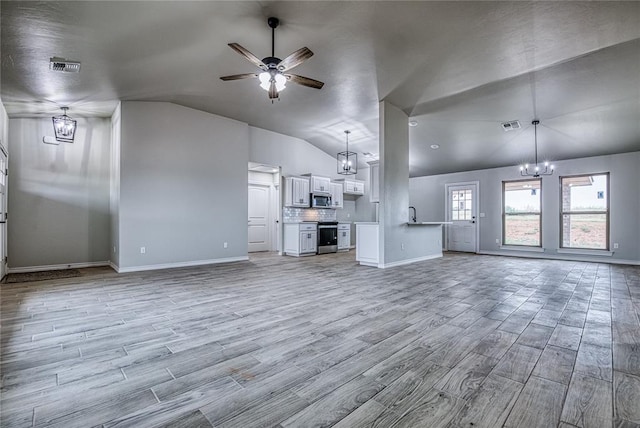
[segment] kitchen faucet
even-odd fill
[[[413,216],[411,218],[414,223],[418,222],[417,221],[417,212],[415,207],[411,206],[410,205],[409,209],[413,209]]]

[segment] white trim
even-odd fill
[[[274,185],[273,181],[266,181],[252,180],[248,180],[248,185],[252,185],[269,186],[274,186]],[[264,173],[266,174],[270,174],[272,175],[276,173]]]
[[[120,272],[120,267],[113,262],[111,261],[110,260],[109,265],[112,269],[118,273]]]
[[[545,252],[545,249],[541,247],[516,246],[505,245],[498,246],[501,250],[516,251],[532,252],[543,253]]]
[[[597,250],[581,249],[577,249],[559,248],[556,253],[563,254],[572,254],[583,255],[604,256],[609,257],[613,256],[614,252],[605,250]]]
[[[245,261],[249,260],[249,256],[241,256],[239,257],[233,257],[216,259],[193,261],[158,264],[152,265],[135,266],[129,267],[119,268],[118,273],[123,273],[145,271],[167,269],[183,267],[189,267],[232,262]]]
[[[434,254],[420,257],[411,259],[402,260],[394,262],[383,264],[385,263],[380,263],[376,266],[383,269],[395,267],[414,263],[443,257],[442,252]]]
[[[11,268],[7,268],[7,274],[16,273],[25,273],[46,271],[55,270],[61,270],[79,268],[97,267],[110,266],[110,262],[106,261],[102,261],[100,262],[94,262],[72,263],[65,264],[47,265],[34,266]]]
[[[486,255],[520,257],[542,259],[564,260],[569,261],[575,261],[597,263],[615,264],[636,265],[640,266],[640,261],[620,259],[597,259],[593,257],[587,257],[578,255],[574,256],[567,255],[563,256],[559,256],[546,253],[544,254],[518,254],[502,251],[481,251],[477,254]]]

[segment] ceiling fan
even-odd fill
[[[272,31],[272,55],[261,60],[242,46],[236,43],[230,43],[227,45],[243,56],[263,71],[259,73],[248,73],[232,75],[220,77],[221,80],[226,81],[250,78],[259,78],[261,87],[268,91],[269,97],[272,101],[278,98],[280,93],[285,87],[288,81],[312,88],[321,89],[325,83],[306,77],[286,72],[301,64],[303,62],[313,56],[313,52],[306,47],[300,48],[282,60],[279,58],[275,57],[275,30],[279,24],[279,19],[274,17],[270,17],[267,22]]]

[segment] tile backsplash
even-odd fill
[[[283,209],[283,222],[291,222],[314,221],[336,221],[337,217],[336,210],[330,209],[297,208],[285,207]]]

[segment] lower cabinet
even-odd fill
[[[316,254],[317,250],[317,223],[291,223],[284,225],[284,252],[286,255],[299,256]]]
[[[338,243],[337,243],[339,251],[349,251],[351,243],[351,223],[339,223],[338,226]]]

